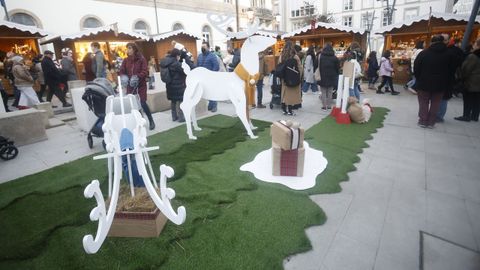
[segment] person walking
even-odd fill
[[[146,104],[147,96],[147,85],[148,69],[147,62],[143,55],[138,51],[138,48],[135,43],[127,43],[127,57],[123,61],[119,73],[122,79],[122,84],[128,82],[127,89],[127,94],[138,94],[140,99],[141,106],[149,121],[149,129],[151,130],[155,129],[155,123],[147,103]]]
[[[266,108],[266,106],[262,104],[263,100],[263,90],[265,71],[266,73],[267,69],[264,57],[265,56],[265,52],[260,52],[259,55],[259,78],[256,84],[257,98],[257,102],[256,107],[254,104],[254,107],[259,108],[259,109]]]
[[[410,61],[411,65],[410,74],[411,72],[412,79],[405,85],[405,89],[416,95],[417,94],[416,87],[416,79],[414,73],[414,64],[415,60],[419,53],[423,50],[424,46],[424,42],[422,39],[421,41],[417,41],[415,48],[414,48],[412,56]]]
[[[38,96],[33,88],[34,80],[24,63],[24,60],[22,56],[15,56],[12,58],[13,66],[12,71],[14,78],[16,87],[19,89],[21,94],[18,105],[19,109],[25,109],[33,106],[39,103]]]
[[[209,70],[214,71],[219,71],[219,63],[218,63],[216,55],[215,55],[211,52],[210,51],[210,46],[208,42],[203,40],[201,49],[201,53],[198,57],[197,62],[197,67],[203,67]],[[212,112],[216,112],[217,110],[217,102],[215,101],[210,100],[208,104],[208,110]]]
[[[318,64],[316,59],[313,45],[311,45],[308,49],[306,55],[304,66],[304,82],[301,90],[302,90],[303,93],[307,93],[310,87],[312,89],[312,93],[318,92],[318,88],[314,77],[315,68],[316,69]]]
[[[338,79],[340,67],[339,59],[335,55],[335,53],[331,44],[326,44],[318,58],[318,66],[320,74],[320,79],[319,83],[321,92],[322,110],[326,111],[331,108],[332,102],[332,94],[333,90],[337,87],[338,83]]]
[[[106,68],[104,62],[105,62],[105,58],[103,53],[100,48],[100,44],[98,42],[94,42],[92,43],[91,44],[91,48],[93,52],[94,56],[93,60],[92,61],[92,69],[95,74],[96,78],[106,78]]]
[[[161,59],[160,66],[162,70],[167,69],[170,75],[170,81],[166,85],[167,98],[171,103],[171,109],[172,121],[177,121],[182,122],[186,121],[179,106],[183,102],[183,98],[184,92],[186,88],[186,75],[183,70],[180,60],[181,56],[181,51],[175,48],[162,60]]]
[[[478,122],[479,118],[480,108],[480,74],[480,39],[477,39],[473,45],[473,52],[467,56],[461,67],[461,79],[463,80],[465,88],[463,94],[463,115],[458,117],[453,118],[456,120],[465,122],[474,121]]]
[[[63,50],[62,48],[62,58],[60,62],[62,69],[66,76],[67,77],[67,81],[77,80],[77,75],[75,65],[73,59],[73,54],[72,50],[68,48],[64,48]]]
[[[47,97],[47,101],[50,103],[54,94],[62,103],[64,107],[71,107],[72,105],[66,101],[65,94],[60,88],[60,83],[62,83],[62,75],[53,61],[54,53],[49,50],[45,50],[43,59],[41,63],[41,67],[43,71],[44,76],[46,85],[48,86],[49,90]],[[54,107],[56,106],[51,106]]]
[[[38,98],[40,102],[44,102],[43,100],[43,96],[45,92],[47,87],[45,83],[45,80],[43,71],[41,65],[41,63],[43,59],[43,56],[44,55],[40,54],[35,57],[34,57],[32,61],[34,65],[33,68],[34,72],[36,75],[36,79],[40,85],[40,90],[37,94]]]
[[[154,78],[154,74],[156,71],[156,61],[154,56],[150,56],[150,58],[148,62],[149,81],[149,88],[150,90],[154,89],[154,82],[155,82]]]
[[[392,95],[398,95],[399,93],[394,90],[392,76],[393,78],[394,72],[394,71],[391,60],[390,61],[391,53],[389,50],[386,50],[383,55],[381,59],[379,72],[379,76],[383,77],[382,78],[382,83],[378,86],[376,94],[384,94],[381,89],[386,85],[389,87]],[[388,91],[387,89],[386,92]]]
[[[286,41],[285,45],[280,56],[279,61],[280,65],[284,65],[282,83],[281,97],[282,101],[282,110],[284,115],[288,115],[292,116],[295,115],[293,111],[293,107],[302,103],[301,94],[301,88],[300,90],[302,74],[303,72],[300,58],[297,54],[294,46],[291,41]],[[298,80],[298,85],[287,85],[286,81],[288,76],[286,69],[289,69],[292,76],[299,76],[294,80]],[[295,63],[294,67],[290,69],[288,67],[288,63]]]
[[[423,128],[433,128],[435,124],[437,114],[444,92],[448,90],[451,79],[449,75],[453,69],[454,63],[453,59],[448,51],[442,35],[436,35],[432,37],[430,47],[422,51],[417,57],[414,63],[414,71],[417,82],[417,94],[419,105],[419,118],[418,125]]]
[[[378,73],[379,67],[380,69],[377,58],[377,52],[375,51],[371,51],[367,59],[368,67],[367,74],[369,81],[368,88],[372,90],[376,90],[375,85],[379,77]]]

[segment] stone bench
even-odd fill
[[[34,143],[48,139],[46,133],[45,128],[48,123],[48,117],[44,110],[31,109],[21,110],[5,113],[0,113],[0,135],[8,138],[15,142],[15,146],[19,146]]]

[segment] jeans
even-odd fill
[[[152,77],[149,77],[149,89],[154,89],[154,83],[155,81],[154,76],[150,76]]]
[[[463,117],[473,120],[477,121],[479,119],[480,109],[480,93],[478,92],[471,92],[465,91],[463,94],[463,102],[464,106],[463,111]]]
[[[417,95],[419,106],[419,124],[431,126],[434,126],[441,101],[444,93],[442,92],[436,92],[418,91],[418,97]]]
[[[331,107],[332,101],[332,99],[333,87],[320,87],[322,93],[321,98],[323,108],[324,107]]]
[[[262,104],[263,96],[263,79],[259,79],[256,84],[257,92],[257,105],[261,105]]]
[[[440,120],[443,120],[447,110],[448,100],[446,100],[442,99],[440,103],[439,108],[437,113],[436,118]]]
[[[209,100],[208,105],[208,110],[210,111],[217,108],[217,101],[215,101]]]
[[[370,77],[369,80],[369,85],[374,85],[377,81],[379,77],[377,76],[372,76],[374,77]]]
[[[414,87],[416,83],[416,79],[413,75],[412,77],[412,80],[408,81],[410,82],[407,82],[406,86],[410,88],[414,89]]]
[[[382,83],[378,86],[378,90],[381,91],[382,87],[385,86],[389,87],[393,94],[394,91],[392,77],[386,76],[382,76]]]
[[[358,101],[360,101],[360,98],[359,85],[357,81],[354,82],[354,87],[349,89],[349,96],[353,96],[357,98]]]
[[[302,86],[302,92],[306,93],[311,86],[312,92],[316,92],[318,91],[318,87],[316,83],[312,83],[304,82]]]
[[[54,83],[48,85],[49,91],[47,95],[47,101],[50,103],[54,94],[62,103],[64,105],[67,103],[65,98],[65,94],[60,88],[58,84]]]

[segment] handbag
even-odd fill
[[[320,58],[321,55],[319,55],[318,60],[318,64],[317,68],[314,73],[314,77],[315,81],[319,82],[320,80],[321,82],[320,67],[320,60],[321,56]]]

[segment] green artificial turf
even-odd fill
[[[83,189],[93,179],[100,179],[104,194],[106,190],[106,161],[93,161],[91,156],[0,185],[0,269],[157,269],[161,267],[167,269],[280,269],[286,256],[311,249],[310,243],[303,230],[309,226],[322,224],[327,219],[320,208],[308,198],[307,194],[340,192],[339,182],[347,179],[346,173],[354,168],[352,163],[358,160],[357,153],[366,145],[364,141],[381,125],[387,110],[377,107],[371,121],[364,125],[337,125],[331,118],[327,118],[307,131],[306,138],[312,147],[322,150],[329,162],[327,168],[317,179],[317,185],[308,191],[294,191],[280,185],[261,182],[255,179],[251,173],[239,171],[239,167],[254,158],[257,153],[270,147],[269,123],[256,121],[258,139],[252,140],[247,137],[243,127],[238,119],[224,116],[215,116],[199,121],[203,131],[195,133],[199,138],[196,142],[188,140],[183,126],[149,137],[149,145],[160,145],[160,150],[149,153],[158,178],[158,166],[163,163],[175,168],[175,177],[167,184],[176,190],[175,205],[184,205],[187,210],[187,221],[179,227],[169,221],[158,238],[139,239],[131,238],[107,238],[97,255],[86,255],[83,249],[82,239],[85,234],[95,234],[97,223],[89,221],[88,215],[96,203],[83,197]]]

